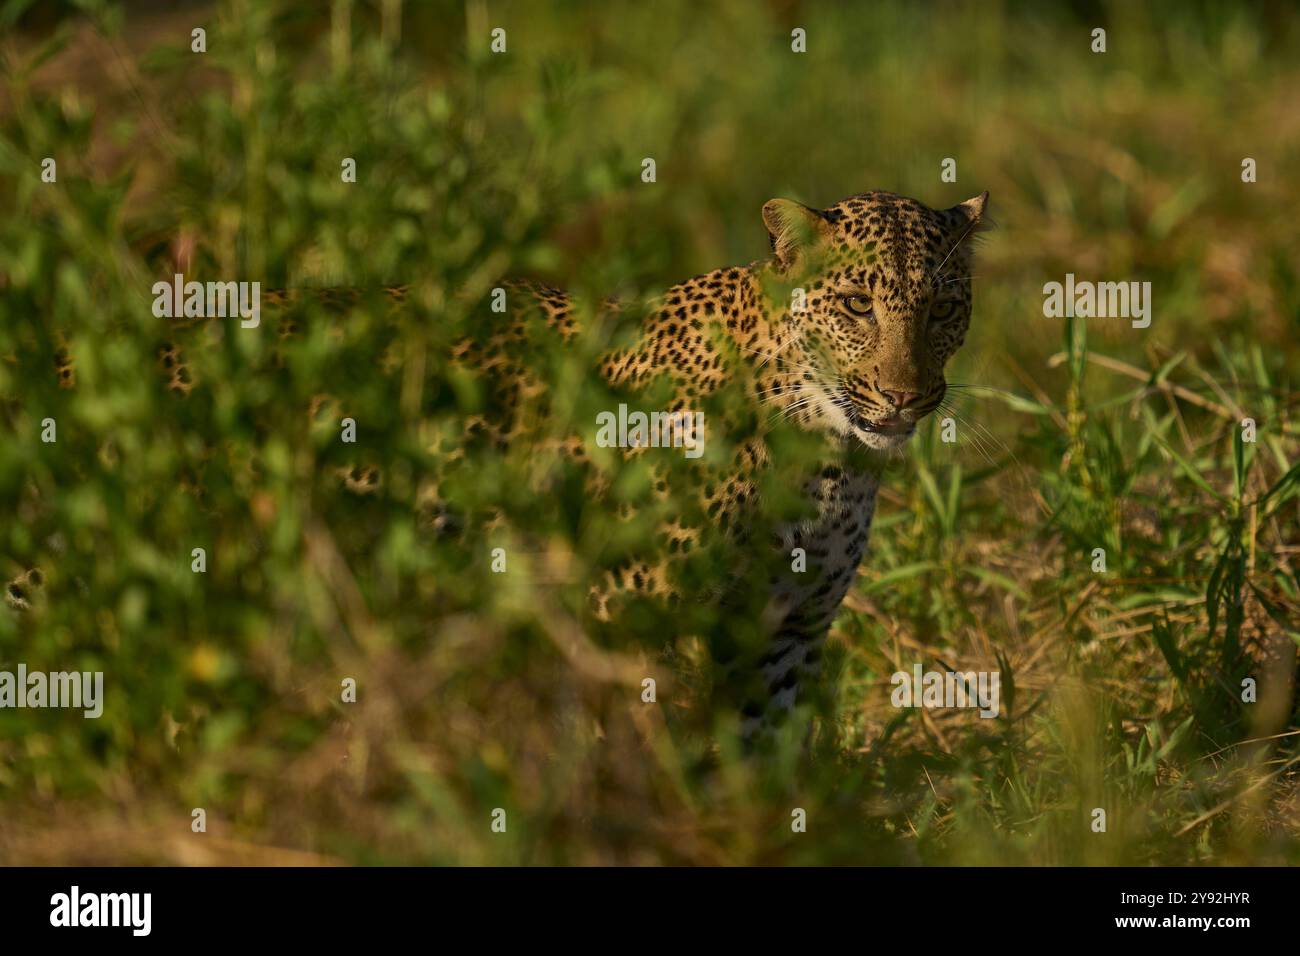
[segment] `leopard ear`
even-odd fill
[[[783,268],[788,268],[798,258],[800,251],[808,248],[821,238],[829,234],[830,226],[822,213],[794,201],[785,199],[772,199],[763,205],[762,214],[776,258]]]
[[[987,205],[989,193],[986,191],[951,208],[947,212],[954,217],[955,224],[963,231],[979,232],[989,228],[990,223],[987,217]]]

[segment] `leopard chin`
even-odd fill
[[[868,447],[879,450],[890,450],[901,449],[915,435],[915,425],[911,424],[903,431],[885,434],[866,432],[857,429],[855,433],[859,440]]]
[[[851,435],[868,448],[879,451],[891,451],[901,449],[914,436],[916,428],[915,423],[903,423],[894,430],[882,431],[873,430],[870,422],[863,421],[851,423]]]

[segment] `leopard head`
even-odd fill
[[[987,192],[943,211],[935,210],[915,200],[886,192],[872,192],[848,198],[822,211],[786,199],[773,199],[762,208],[774,254],[771,266],[792,296],[773,311],[774,326],[789,339],[787,347],[804,370],[802,387],[812,392],[810,421],[880,451],[900,447],[914,432],[916,423],[940,404],[947,390],[943,367],[962,344],[970,321],[972,240],[985,224]]]

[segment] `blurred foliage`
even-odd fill
[[[58,6],[0,3],[6,83],[0,121],[0,571],[6,581],[36,566],[45,580],[27,613],[0,609],[0,668],[104,670],[108,704],[97,722],[59,711],[0,710],[0,859],[11,861],[558,863],[1238,863],[1300,861],[1295,736],[1262,751],[1238,745],[1256,732],[1236,698],[1252,633],[1295,641],[1298,312],[1296,188],[1300,35],[1288,4],[870,4],[660,2],[638,5],[355,2],[120,5],[89,1]],[[943,207],[988,188],[998,228],[982,246],[972,333],[952,369],[956,446],[927,431],[888,470],[868,560],[832,636],[836,712],[819,716],[811,755],[792,737],[764,761],[739,760],[729,729],[699,704],[709,678],[696,634],[719,616],[665,618],[649,608],[625,630],[593,628],[584,613],[586,574],[642,547],[660,517],[644,469],[596,460],[638,517],[619,523],[585,496],[583,477],[538,446],[471,450],[439,491],[466,513],[501,510],[502,523],[467,543],[447,544],[424,527],[427,487],[462,424],[491,398],[446,365],[452,341],[492,333],[486,294],[506,274],[542,277],[593,303],[612,293],[632,303],[689,276],[766,254],[759,207],[775,195],[820,205],[882,187]],[[270,311],[256,333],[218,321],[184,332],[189,394],[169,392],[158,351],[183,333],[152,314],[152,284],[183,261],[187,278],[259,280],[263,288],[356,287],[363,302],[343,314],[305,302],[298,337],[280,342]],[[892,710],[888,675],[913,663],[1003,671],[1003,718]],[[550,387],[539,426],[558,438],[619,401],[588,376],[589,357],[627,329],[600,325],[575,347],[529,343]],[[1153,281],[1154,322],[1045,320],[1040,289],[1064,276]],[[409,282],[407,306],[393,311],[375,289]],[[213,839],[189,835],[190,808],[206,807]],[[640,678],[660,676],[659,705],[642,704]],[[1110,832],[1089,831],[1094,806],[1109,808]],[[359,423],[356,446],[337,440],[344,416]],[[809,833],[790,833],[792,808],[808,810]],[[1108,52],[1089,52],[1093,27],[1108,29]],[[1259,182],[1241,183],[1242,157],[1258,160]],[[492,28],[506,29],[507,54],[488,52]],[[1243,417],[1259,423],[1258,444],[1240,443]],[[686,572],[704,581],[716,571],[704,554]],[[75,386],[55,373],[61,354],[75,361]],[[358,703],[340,702],[342,678],[357,679]],[[207,29],[207,53],[189,52],[193,27]],[[339,181],[343,157],[357,160],[357,184]],[[489,552],[510,554],[508,574],[491,573]],[[793,28],[807,30],[808,54],[790,52]],[[58,159],[58,183],[40,181],[45,156]],[[957,183],[939,181],[944,157],[958,160]],[[490,832],[495,807],[508,809],[508,833]],[[42,419],[57,421],[58,443],[40,441]],[[640,181],[643,158],[656,159],[657,183]],[[365,467],[383,477],[375,489],[354,484]],[[1091,571],[1093,548],[1107,550],[1106,574]],[[785,462],[810,455],[791,434]]]

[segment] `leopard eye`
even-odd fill
[[[853,314],[860,317],[869,317],[872,313],[872,304],[870,299],[865,296],[846,296],[841,297],[847,309]]]
[[[956,310],[957,302],[953,300],[941,300],[932,304],[928,320],[931,324],[944,321],[952,316]]]

